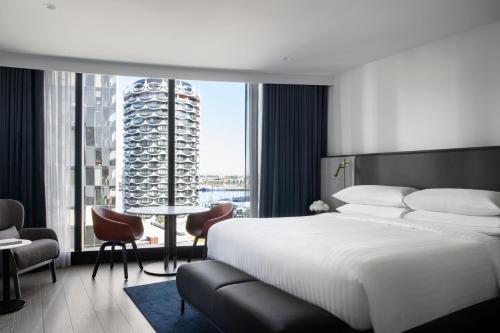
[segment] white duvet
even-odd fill
[[[208,256],[236,267],[261,280],[322,308],[348,323],[352,327],[360,330],[372,328],[377,332],[400,332],[477,303],[497,296],[499,292],[500,270],[500,241],[492,237],[445,225],[396,219],[386,219],[355,216],[344,216],[338,213],[329,213],[315,216],[303,217],[262,219],[233,219],[216,224],[210,229],[208,239]]]

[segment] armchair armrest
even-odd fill
[[[56,241],[58,241],[57,235],[56,234],[52,229],[48,228],[24,228],[20,230],[19,231],[20,237],[24,239],[27,239],[33,241],[43,239],[52,239]]]

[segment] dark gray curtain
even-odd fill
[[[308,208],[311,203],[320,198],[320,158],[326,154],[326,134],[328,87],[321,86],[286,85],[265,84],[263,88],[262,135],[261,177],[259,207],[259,217],[297,216],[310,214]]]
[[[25,211],[25,227],[46,227],[44,176],[44,124],[43,119],[44,97],[44,71],[24,69],[0,67],[0,198],[9,198],[18,200],[23,204]]]

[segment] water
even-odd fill
[[[209,191],[205,192],[201,191],[199,193],[200,198],[200,202],[203,206],[207,203],[219,201],[230,201],[237,206],[241,206],[245,201],[249,201],[250,191],[246,190],[231,191],[225,190],[217,190],[215,191]],[[243,199],[245,196],[247,199]]]

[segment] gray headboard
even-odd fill
[[[355,185],[382,185],[409,186],[421,189],[428,188],[467,188],[500,191],[500,146],[487,147],[404,152],[355,155]]]

